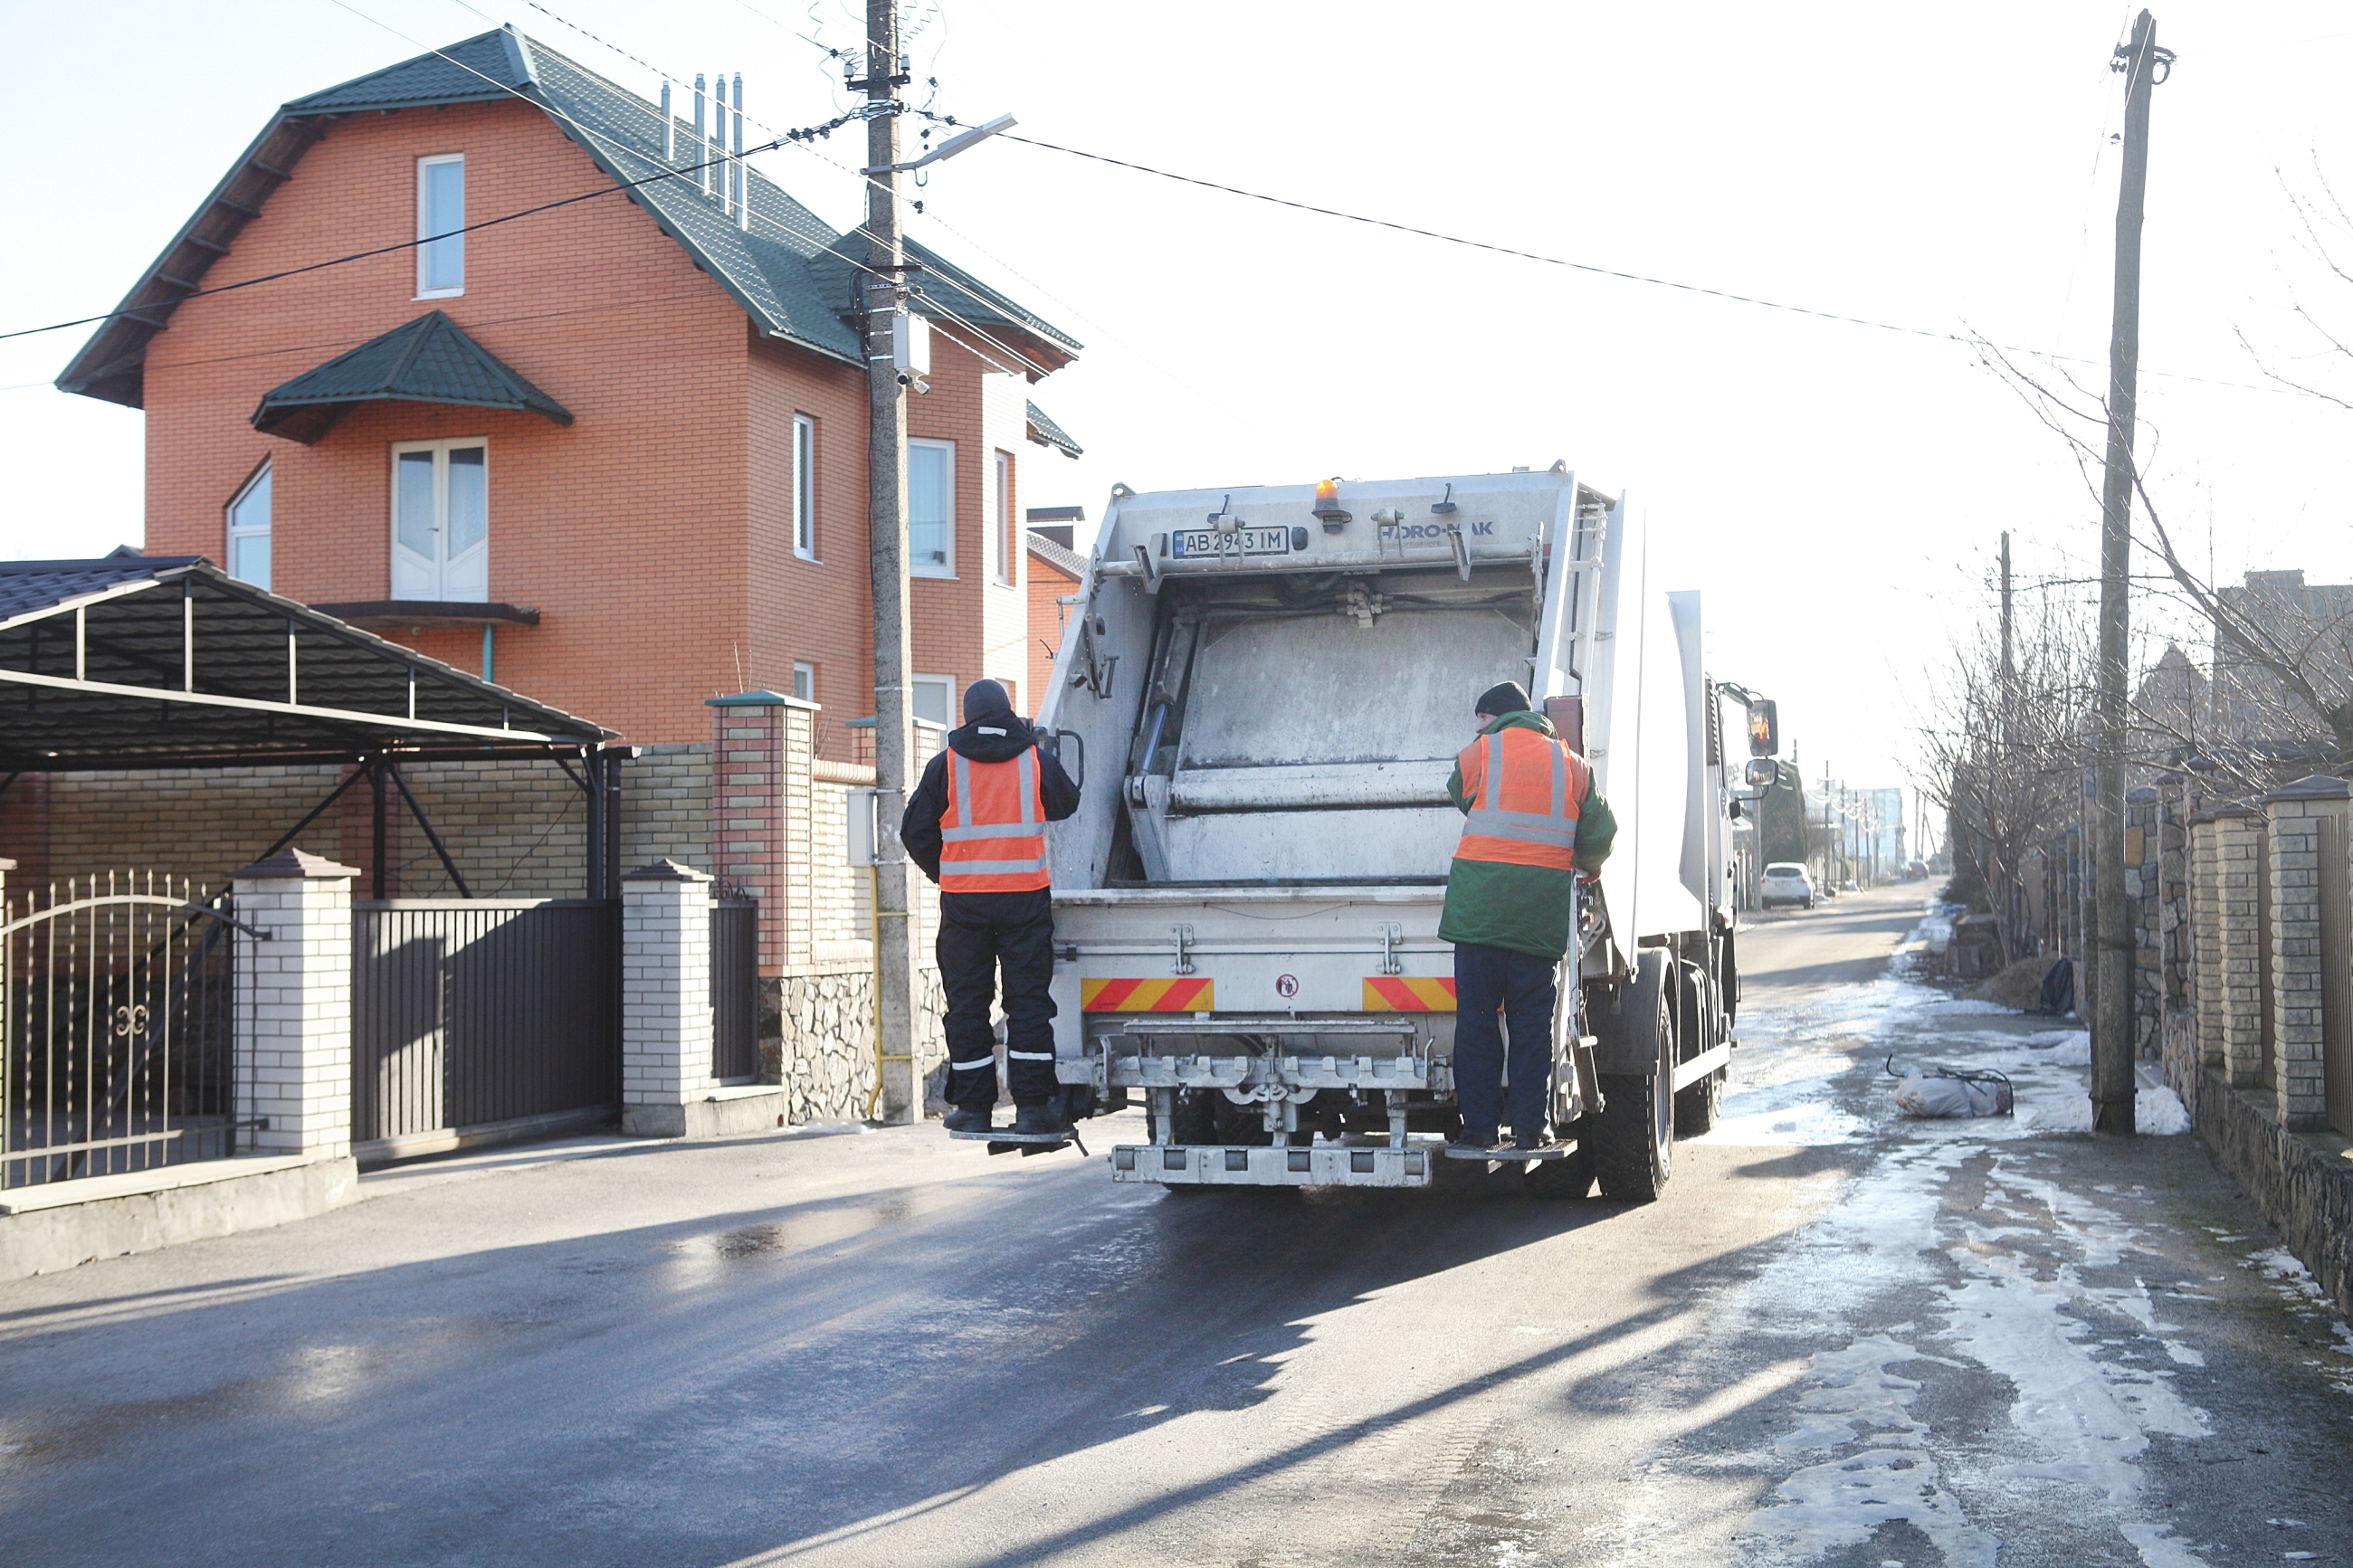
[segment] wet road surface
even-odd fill
[[[2207,1564],[2353,1559],[2353,1339],[2189,1136],[2095,1144],[2083,1123],[2081,1037],[2061,1024],[1954,1007],[1905,976],[1924,890],[1914,885],[1763,918],[1741,935],[1749,984],[1725,1123],[1679,1152],[1668,1197],[1651,1207],[1530,1200],[1514,1177],[1465,1177],[1428,1194],[1161,1193],[1111,1184],[1099,1151],[1141,1128],[1092,1123],[1097,1158],[996,1159],[927,1129],[670,1147],[603,1140],[488,1154],[370,1176],[367,1202],[314,1221],[0,1286],[0,1535],[9,1562],[299,1564],[1701,1563]],[[1898,1121],[1880,1065],[1886,1057],[2000,1066],[2021,1085],[2018,1119],[1954,1124]]]

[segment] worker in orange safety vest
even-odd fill
[[[929,763],[902,819],[901,838],[910,857],[942,889],[936,952],[946,1005],[944,1029],[949,1058],[949,1131],[989,1131],[997,1089],[992,1011],[1001,969],[1008,1079],[1017,1111],[1013,1131],[1036,1134],[1067,1130],[1056,1110],[1051,994],[1053,924],[1045,824],[1072,816],[1081,792],[1029,723],[1016,715],[1003,685],[985,679],[972,684],[963,698],[965,722]]]
[[[1511,1126],[1518,1147],[1542,1147],[1548,1100],[1557,966],[1571,944],[1577,874],[1597,870],[1610,850],[1617,825],[1606,800],[1593,789],[1589,765],[1563,742],[1517,683],[1504,682],[1482,693],[1474,706],[1481,734],[1460,753],[1449,795],[1466,818],[1451,868],[1439,936],[1454,944],[1457,1013],[1453,1064],[1465,1145],[1496,1147],[1504,1111],[1507,1027]]]

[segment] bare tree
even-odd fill
[[[1998,633],[1983,627],[1957,646],[1935,699],[1933,719],[1922,735],[1925,773],[1917,787],[1947,815],[1957,872],[1975,872],[1995,920],[2005,960],[2021,955],[2027,913],[2021,902],[2030,857],[2037,846],[2080,817],[2083,772],[2087,764],[2098,650],[2089,617],[2079,601],[2047,591],[2027,594],[2014,620],[2011,659],[2005,666]]]
[[[2221,585],[2188,564],[2146,479],[2147,464],[2137,461],[2132,478],[2137,503],[2135,543],[2162,565],[2161,584],[2148,591],[2211,633],[2213,685],[2208,713],[2186,716],[2137,703],[2132,720],[2144,763],[2191,758],[2242,791],[2261,791],[2300,773],[2353,767],[2353,588],[2307,587],[2298,572],[2251,574],[2243,585]],[[2096,473],[2105,459],[2105,408],[2101,400],[2062,374],[2040,374],[2024,369],[2000,349],[1980,342],[1981,352],[2043,425],[2068,445],[2091,495],[2097,497]]]

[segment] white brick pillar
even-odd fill
[[[349,1157],[351,1144],[353,932],[352,888],[358,870],[291,847],[231,874],[235,918],[242,928],[235,931],[234,1068],[236,1119],[248,1124],[238,1144],[260,1153],[300,1153],[322,1160]]]
[[[2326,1016],[2324,968],[2348,963],[2348,953],[2332,951],[2324,941],[2324,921],[2341,935],[2343,913],[2324,917],[2321,857],[2327,845],[2345,855],[2344,824],[2353,794],[2346,780],[2315,775],[2272,792],[2262,800],[2269,820],[2272,898],[2274,1069],[2277,1111],[2283,1124],[2297,1131],[2326,1125],[2323,1046],[2329,1019]],[[2334,818],[2333,831],[2324,835],[2323,820]]]
[[[681,1137],[688,1132],[688,1105],[703,1100],[716,1085],[710,1074],[714,1031],[711,998],[711,876],[666,858],[628,873],[622,878],[623,1058],[623,1131],[636,1136]]]

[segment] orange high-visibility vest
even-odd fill
[[[1572,870],[1580,805],[1590,786],[1588,763],[1558,741],[1535,730],[1514,726],[1482,736],[1461,752],[1457,761],[1471,805],[1454,858]]]
[[[1042,784],[1036,748],[1030,747],[1011,761],[976,763],[959,752],[950,751],[939,884],[942,891],[963,893],[1025,891],[1049,888]]]

